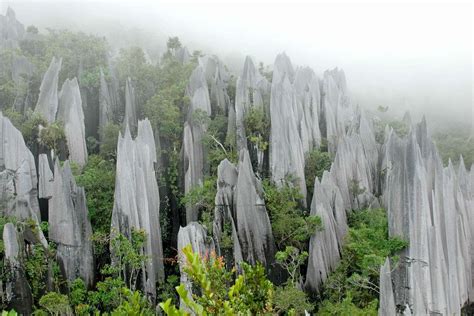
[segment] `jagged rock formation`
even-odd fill
[[[125,105],[124,128],[127,126],[135,133],[137,126],[138,122],[137,115],[137,110],[135,93],[135,89],[132,83],[131,78],[127,78],[125,86]]]
[[[192,284],[187,275],[184,271],[184,267],[187,265],[187,260],[182,251],[186,246],[190,245],[194,253],[198,253],[202,256],[210,255],[211,252],[214,251],[214,245],[211,238],[209,242],[205,228],[197,222],[191,222],[184,227],[180,227],[178,234],[178,260],[180,272],[180,283],[185,285],[189,297],[192,298]],[[180,303],[183,308],[184,302],[181,301]]]
[[[265,206],[262,187],[260,181],[256,178],[252,168],[248,151],[244,149],[240,153],[239,164],[237,169],[231,163],[226,160],[222,161],[218,170],[218,191],[216,195],[216,207],[213,228],[216,241],[219,249],[218,251],[222,251],[222,234],[226,233],[232,235],[234,262],[238,264],[241,260],[254,264],[259,261],[268,268],[274,259],[275,247],[270,221]],[[226,220],[230,222],[231,228],[231,232],[226,232],[224,228]]]
[[[103,130],[107,125],[108,123],[112,122],[113,118],[113,109],[112,98],[109,92],[109,88],[104,75],[104,74],[101,68],[100,73],[100,77],[99,112],[99,137],[103,137]]]
[[[247,141],[245,133],[244,123],[245,115],[251,107],[263,108],[266,114],[269,114],[269,108],[270,86],[266,78],[261,75],[259,71],[255,67],[251,58],[248,55],[245,60],[241,76],[237,80],[236,85],[235,108],[235,120],[237,139],[237,143],[238,149],[247,148]]]
[[[54,56],[48,69],[44,75],[40,88],[40,91],[38,99],[35,110],[35,112],[41,114],[45,120],[49,123],[54,122],[56,118],[56,114],[58,107],[58,77],[60,69],[61,69],[62,59],[58,59]]]
[[[66,79],[59,94],[59,107],[57,117],[58,121],[61,121],[64,125],[64,130],[69,151],[69,156],[70,160],[76,163],[80,166],[84,166],[87,162],[88,156],[86,142],[84,120],[84,116],[80,91],[76,77],[72,80]]]
[[[174,51],[174,56],[181,64],[185,64],[189,62],[191,57],[191,56],[187,48],[185,47],[181,47]]]
[[[12,61],[11,68],[11,75],[16,87],[16,92],[15,101],[13,107],[19,112],[24,113],[31,105],[32,101],[30,97],[29,85],[29,81],[31,77],[35,72],[35,68],[33,64],[24,56],[15,56]]]
[[[354,110],[351,104],[348,96],[345,75],[343,71],[336,68],[335,69],[325,71],[322,86],[322,99],[321,108],[322,122],[321,127],[322,135],[327,138],[329,152],[335,153],[339,139],[345,135],[348,122],[351,122],[354,116]]]
[[[238,177],[238,169],[226,159],[221,161],[217,170],[217,191],[215,199],[215,207],[213,225],[213,234],[216,245],[216,249],[219,255],[226,255],[225,248],[229,246],[224,244],[223,238],[227,237],[231,237],[232,241],[232,257],[226,256],[226,262],[233,262],[237,264],[244,260],[240,244],[235,221],[234,198],[234,193]],[[229,223],[229,227],[226,228],[226,223]]]
[[[378,314],[381,316],[396,316],[396,309],[392,286],[391,273],[390,262],[389,258],[386,258],[385,264],[381,266],[380,271],[380,281],[379,285],[380,293],[380,298]]]
[[[39,207],[37,197],[37,176],[35,163],[33,155],[26,145],[21,133],[12,124],[9,119],[5,117],[0,112],[0,200],[2,204],[2,216],[12,216],[23,219],[33,218],[38,222],[40,218]]]
[[[53,186],[54,177],[49,164],[48,157],[46,154],[40,154],[38,160],[38,176],[39,180],[38,187],[39,194],[38,195],[39,198],[50,199],[53,195],[54,191]]]
[[[15,12],[8,6],[5,16],[0,15],[0,49],[13,49],[18,47],[20,40],[24,37],[25,33],[25,29],[22,23],[19,22],[16,18]]]
[[[186,92],[191,99],[191,103],[184,127],[183,138],[183,151],[184,193],[189,193],[194,186],[202,185],[206,168],[206,154],[203,147],[202,139],[207,129],[207,124],[202,119],[202,115],[207,117],[211,115],[211,106],[204,69],[201,65],[198,65],[191,75]],[[192,205],[186,205],[186,222],[189,223],[198,219],[198,210],[196,206]]]
[[[275,250],[275,246],[270,221],[265,206],[262,187],[260,181],[256,178],[252,168],[248,151],[242,150],[239,158],[238,175],[234,198],[235,208],[235,220],[237,224],[237,230],[244,260],[252,264],[259,262],[268,267],[273,261]]]
[[[319,121],[321,101],[321,95],[319,85],[319,80],[311,68],[306,67],[302,68],[297,68],[294,81],[295,96],[296,98],[295,103],[297,116],[296,119],[304,152],[307,152],[314,148],[319,148],[321,143],[321,134],[319,126]]]
[[[88,217],[88,213],[84,188],[77,186],[71,171],[69,161],[65,162],[62,168],[58,165],[60,161],[56,160],[54,168],[53,196],[52,196],[49,209],[49,238],[57,244],[57,258],[68,281],[72,282],[78,277],[82,278],[87,286],[91,286],[94,282],[94,261],[92,243],[92,228]]]
[[[9,281],[6,285],[6,299],[9,308],[13,309],[19,313],[24,315],[28,315],[32,313],[33,300],[30,287],[28,283],[22,267],[19,260],[20,256],[20,246],[19,237],[15,226],[11,223],[7,223],[3,228],[3,241],[5,257],[5,270],[9,271],[8,275]]]
[[[271,93],[270,110],[271,124],[270,147],[270,169],[273,181],[280,185],[290,176],[295,178],[296,185],[305,199],[306,197],[306,188],[304,170],[304,148],[299,134],[297,118],[298,114],[295,102],[295,91],[292,82],[294,78],[294,72],[289,59],[284,53],[277,56],[274,66]]]
[[[199,59],[199,64],[203,67],[209,90],[209,94],[211,106],[215,108],[213,111],[219,111],[223,114],[227,113],[230,103],[230,99],[227,93],[227,84],[229,79],[229,75],[221,61],[215,56],[207,56],[207,55]]]
[[[460,165],[460,171],[456,173],[451,163],[444,168],[435,146],[428,135],[426,124],[424,120],[409,132],[409,136],[402,140],[391,130],[386,139],[382,167],[385,171],[384,201],[387,207],[389,222],[389,232],[391,236],[401,236],[409,242],[409,247],[402,253],[400,265],[393,273],[395,303],[399,311],[415,315],[437,313],[445,315],[459,314],[462,307],[473,294],[472,273],[472,193],[469,189],[472,185],[463,165]]]
[[[305,288],[312,292],[319,292],[320,287],[336,266],[340,258],[340,252],[344,238],[348,229],[345,209],[341,193],[332,178],[332,173],[324,172],[321,184],[316,177],[314,188],[314,192],[311,207],[311,215],[320,216],[324,229],[316,233],[310,238],[308,265]]]
[[[160,224],[159,218],[160,214],[160,199],[155,174],[155,165],[157,161],[153,132],[149,120],[147,119],[138,122],[138,133],[136,138],[132,139],[128,125],[123,137],[120,133],[117,149],[116,181],[112,219],[112,233],[119,232],[129,237],[133,228],[142,229],[146,232],[147,236],[144,253],[151,258],[145,265],[142,275],[142,282],[145,292],[153,298],[156,292],[156,282],[164,279],[163,255]]]

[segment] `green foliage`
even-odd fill
[[[197,289],[196,293],[201,294],[193,294],[192,301],[188,295],[188,292],[183,284],[177,287],[176,289],[180,297],[192,312],[198,315],[206,315],[223,314],[227,315],[242,314],[254,315],[259,314],[271,313],[272,309],[273,288],[273,284],[266,279],[264,268],[260,264],[253,267],[244,263],[242,265],[243,273],[237,276],[237,277],[231,286],[233,272],[226,271],[224,262],[221,257],[217,257],[213,253],[203,258],[197,253],[193,253],[190,245],[182,249],[187,261],[187,265],[184,270],[188,275]],[[184,315],[188,312],[177,308],[171,304],[171,298],[159,305],[167,315]]]
[[[139,109],[154,95],[157,90],[156,84],[158,80],[159,72],[157,67],[152,65],[147,62],[144,51],[139,47],[132,47],[128,48],[124,48],[120,50],[118,58],[116,62],[119,80],[121,84],[124,84],[129,76],[134,84],[136,99]]]
[[[88,212],[92,227],[94,232],[109,232],[110,230],[111,218],[114,200],[115,174],[115,166],[113,161],[103,159],[99,156],[95,155],[90,155],[88,161],[81,173],[75,177],[78,185],[84,187],[86,192]]]
[[[264,151],[268,148],[269,135],[270,129],[270,123],[269,119],[265,114],[263,108],[259,107],[251,107],[245,115],[244,119],[244,123],[246,135],[250,142],[256,146],[259,150]]]
[[[325,283],[323,296],[325,300],[322,304],[322,309],[326,314],[335,313],[343,316],[343,311],[353,311],[360,316],[362,312],[372,313],[376,312],[378,296],[379,270],[386,257],[390,257],[393,261],[397,261],[397,253],[407,246],[407,242],[397,237],[389,237],[387,220],[385,210],[382,209],[355,211],[349,218],[350,229],[343,248],[341,261],[336,269],[329,277]]]
[[[327,300],[323,302],[321,307],[318,312],[318,315],[327,316],[334,316],[332,315],[340,316],[344,316],[348,315],[355,316],[378,316],[377,306],[378,302],[377,298],[372,301],[366,306],[362,308],[353,303],[352,298],[349,293],[344,299],[340,302],[335,303]]]
[[[183,127],[180,110],[177,104],[176,98],[182,97],[181,95],[171,87],[165,90],[161,90],[156,94],[146,103],[144,108],[145,116],[149,118],[153,125],[157,127],[157,131],[161,138],[164,138],[173,143],[180,140],[180,136],[182,132]]]
[[[282,314],[285,312],[289,315],[304,315],[305,311],[310,312],[314,309],[314,305],[310,301],[308,296],[301,290],[291,285],[284,285],[284,286],[276,288],[274,298],[275,310],[278,314]]]
[[[88,291],[88,306],[82,306],[83,311],[88,309],[105,312],[110,312],[116,308],[121,304],[122,300],[122,288],[126,287],[125,283],[122,279],[118,278],[107,277],[104,281],[101,281],[96,284],[96,291]]]
[[[111,240],[111,250],[115,260],[114,264],[109,266],[106,270],[108,270],[108,273],[116,275],[126,282],[128,282],[128,286],[132,291],[136,291],[140,270],[149,259],[143,252],[143,248],[145,244],[147,236],[144,230],[132,228],[130,238],[128,238],[124,235],[116,232],[112,232],[113,237]]]
[[[285,250],[277,252],[275,256],[276,262],[285,269],[288,273],[289,277],[287,281],[288,284],[296,287],[297,284],[301,275],[300,272],[300,266],[303,265],[308,257],[308,252],[304,251],[300,251],[299,249],[292,246],[286,246]]]
[[[31,147],[38,143],[39,135],[40,135],[39,128],[40,125],[44,127],[48,125],[47,121],[38,113],[34,113],[32,110],[27,111],[25,115],[21,113],[16,111],[12,108],[9,108],[3,111],[4,116],[8,117],[14,126],[19,129],[23,136],[27,146]]]
[[[456,166],[459,162],[460,158],[462,154],[465,165],[468,169],[474,162],[474,138],[470,134],[471,130],[466,126],[460,127],[451,127],[445,131],[438,131],[434,132],[433,139],[438,149],[444,164],[447,165],[450,159]]]
[[[13,310],[7,311],[3,310],[1,315],[4,316],[16,316],[18,315],[17,312],[16,312]]]
[[[322,228],[322,224],[319,217],[310,215],[300,207],[300,202],[303,198],[298,189],[285,183],[280,189],[274,184],[267,180],[264,180],[263,185],[265,196],[265,202],[270,218],[274,237],[279,249],[283,249],[287,246],[293,246],[300,249],[304,248],[311,235]]]
[[[169,298],[173,304],[175,304],[179,303],[179,297],[175,289],[179,284],[179,276],[175,274],[167,275],[166,282],[159,284],[159,287],[157,291],[158,293],[157,297],[159,301],[167,301]]]
[[[106,159],[115,159],[116,157],[117,144],[120,131],[120,126],[113,123],[109,123],[99,132],[102,136],[100,143],[100,154]]]
[[[61,150],[61,145],[66,144],[66,138],[63,123],[57,121],[53,123],[40,130],[39,137],[39,143],[47,148],[52,149],[58,154]]]
[[[138,291],[132,291],[128,288],[122,287],[121,289],[122,301],[120,305],[112,311],[111,316],[120,316],[124,315],[133,316],[148,316],[155,315],[147,299]]]
[[[320,151],[320,150],[315,149],[306,154],[305,165],[305,170],[304,170],[308,196],[312,196],[314,188],[315,179],[317,176],[319,180],[321,180],[324,172],[330,169],[332,162],[332,158],[329,153]]]
[[[72,78],[77,76],[82,87],[91,88],[98,88],[100,83],[100,67],[105,67],[107,64],[108,45],[105,38],[87,34],[80,32],[74,32],[66,30],[54,30],[48,29],[49,33],[45,35],[37,37],[36,41],[25,40],[20,43],[21,50],[27,57],[35,63],[38,68],[38,73],[43,74],[48,67],[53,56],[62,58],[62,64],[59,78],[59,82],[63,82],[67,78]]]
[[[408,126],[405,122],[401,120],[383,119],[382,120],[374,122],[375,134],[376,141],[381,144],[383,144],[385,135],[384,136],[385,131],[385,127],[388,125],[389,127],[393,128],[394,131],[399,137],[403,137],[407,136],[410,130],[410,126]]]
[[[215,205],[215,198],[217,190],[217,178],[206,178],[203,183],[203,185],[197,185],[190,190],[181,200],[182,205],[186,205],[195,206],[199,208],[200,212],[200,222],[206,227],[208,231],[212,231],[213,212]]]
[[[41,297],[39,301],[39,305],[44,309],[51,315],[73,315],[69,305],[69,300],[67,296],[56,292],[49,292]]]

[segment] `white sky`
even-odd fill
[[[320,75],[326,68],[339,67],[344,68],[354,101],[363,106],[387,105],[400,112],[408,108],[415,108],[429,115],[435,113],[458,120],[472,118],[473,100],[473,6],[471,1],[459,2],[407,2],[389,3],[384,1],[363,3],[354,1],[347,2],[275,1],[116,1],[82,1],[0,0],[0,12],[4,12],[9,4],[16,12],[18,19],[26,25],[33,24],[43,27],[69,26],[105,34],[102,26],[115,23],[130,29],[137,28],[145,30],[151,38],[178,35],[191,50],[197,49],[216,54],[225,59],[237,58],[241,64],[245,55],[249,54],[257,60],[271,65],[277,53],[284,51],[291,57],[293,64],[311,66]]]

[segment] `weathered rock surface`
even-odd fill
[[[294,177],[296,185],[306,200],[306,188],[304,170],[304,148],[299,133],[298,128],[295,90],[291,83],[294,76],[294,72],[288,57],[284,53],[277,56],[274,66],[270,105],[271,128],[270,141],[270,169],[273,181],[279,185],[284,182],[288,176]]]
[[[396,316],[396,309],[392,286],[391,273],[390,262],[389,258],[386,258],[385,264],[381,266],[380,271],[380,281],[379,285],[380,293],[380,299],[379,306],[378,315],[383,316]]]
[[[230,76],[229,75],[221,61],[215,56],[207,56],[207,55],[199,59],[199,64],[203,67],[209,90],[209,95],[210,99],[211,107],[215,108],[215,111],[219,110],[222,113],[227,113],[230,103],[230,99],[227,93],[227,84]]]
[[[206,153],[203,146],[202,139],[207,129],[206,123],[200,118],[211,115],[211,107],[208,88],[204,70],[202,66],[198,65],[190,77],[186,92],[191,99],[191,103],[187,117],[187,120],[184,125],[183,140],[183,161],[184,183],[184,193],[187,194],[196,186],[202,186],[207,164],[206,161]],[[192,205],[186,205],[186,222],[189,223],[198,219],[198,210],[196,206]]]
[[[275,247],[271,225],[266,209],[264,200],[263,191],[260,181],[256,178],[252,168],[248,151],[244,149],[240,153],[238,169],[238,176],[235,188],[234,203],[235,221],[241,249],[244,261],[254,264],[258,261],[268,268],[274,259]]]
[[[234,193],[238,178],[238,170],[232,163],[225,159],[218,165],[217,190],[215,201],[215,206],[213,226],[213,234],[216,244],[216,249],[219,255],[226,256],[226,262],[237,264],[244,260],[235,222]],[[229,236],[232,240],[232,256],[230,259],[225,250],[230,245],[224,245],[225,241],[222,239]]]
[[[21,314],[27,315],[31,314],[32,310],[33,300],[30,287],[28,283],[24,272],[19,260],[20,256],[20,246],[19,237],[15,226],[11,223],[6,223],[3,229],[3,240],[5,257],[4,258],[4,269],[9,269],[9,274],[5,277],[9,279],[6,285],[6,296],[8,307]]]
[[[82,105],[82,101],[79,86],[76,78],[72,79],[73,80],[66,79],[62,86],[59,96],[59,107],[57,116],[57,120],[62,122],[64,125],[64,130],[69,151],[69,159],[82,167],[87,163],[88,156],[86,143],[84,119],[84,115]]]
[[[16,18],[15,12],[8,6],[5,16],[0,15],[0,49],[13,49],[18,47],[20,40],[24,38],[25,33],[25,29],[22,23],[19,22]]]
[[[112,98],[110,94],[108,85],[103,72],[101,68],[100,73],[100,77],[99,112],[99,137],[103,137],[103,130],[107,125],[109,123],[113,121],[113,107]]]
[[[351,104],[348,96],[345,75],[343,71],[336,68],[335,69],[325,71],[322,87],[322,102],[321,104],[322,124],[321,128],[322,134],[327,139],[329,152],[335,153],[339,139],[345,135],[347,126],[352,120],[354,116],[354,110]]]
[[[270,85],[265,77],[263,77],[255,67],[251,58],[248,55],[245,60],[241,76],[237,80],[236,85],[235,108],[235,123],[233,120],[232,124],[236,126],[236,137],[238,150],[245,148],[247,148],[247,140],[245,132],[244,120],[247,112],[253,107],[263,109],[267,116],[269,113]]]
[[[48,158],[46,154],[40,154],[38,160],[38,175],[39,181],[38,186],[39,190],[39,198],[50,199],[52,196],[54,191],[53,186],[54,177],[49,164]]]
[[[15,101],[13,107],[19,112],[23,113],[32,106],[31,102],[32,102],[29,89],[29,81],[31,77],[35,72],[35,68],[33,64],[24,56],[15,56],[12,61],[11,68],[11,75],[13,80],[15,84],[16,89]]]
[[[138,122],[137,115],[137,110],[135,93],[135,89],[132,83],[131,78],[127,78],[125,88],[125,108],[124,125],[124,129],[127,125],[134,132],[136,131]]]
[[[184,271],[184,267],[188,264],[185,256],[182,250],[187,246],[190,245],[194,253],[198,253],[202,256],[210,255],[211,252],[214,251],[214,246],[212,239],[208,239],[206,231],[203,226],[196,222],[190,222],[184,227],[180,227],[178,234],[178,258],[180,273],[180,283],[185,285],[188,292],[188,296],[192,299],[192,284],[188,276]],[[185,306],[184,302],[180,301],[181,307]]]
[[[2,216],[13,216],[22,219],[34,218],[38,223],[40,219],[39,207],[37,197],[37,176],[34,158],[31,152],[25,144],[22,134],[12,124],[9,119],[5,117],[0,112],[0,200],[2,204],[1,212]]]
[[[320,287],[335,267],[340,259],[338,230],[336,221],[331,204],[329,192],[320,184],[317,178],[314,185],[314,192],[311,207],[311,215],[320,216],[324,229],[314,234],[310,239],[308,265],[305,288],[312,292],[319,293]]]
[[[92,286],[94,282],[94,260],[92,244],[92,229],[88,216],[88,212],[84,188],[76,185],[75,180],[70,168],[69,161],[65,162],[62,169],[56,159],[54,171],[53,195],[51,199],[49,210],[49,238],[57,244],[57,258],[68,281],[72,282],[78,277],[82,278],[87,286]]]
[[[145,286],[145,291],[149,296],[154,297],[156,292],[156,282],[161,282],[164,278],[163,254],[159,216],[160,216],[160,199],[155,174],[155,166],[157,162],[156,151],[152,128],[149,119],[138,122],[138,133],[136,138],[132,139],[130,132],[127,126],[124,136],[119,136],[117,151],[116,181],[112,219],[112,233],[119,232],[130,238],[132,228],[142,229],[146,232],[147,236],[144,252],[150,259],[143,269],[143,277],[142,282]]]
[[[472,268],[472,196],[467,189],[472,186],[461,163],[460,170],[456,173],[451,163],[447,167],[443,167],[437,151],[427,132],[426,121],[424,120],[413,128],[405,139],[401,139],[391,130],[384,145],[382,166],[385,170],[384,200],[387,207],[389,222],[389,232],[391,236],[401,236],[409,242],[409,247],[402,253],[400,265],[392,274],[394,289],[395,304],[406,313],[417,315],[438,313],[445,315],[459,315],[462,308],[472,294],[473,287]]]
[[[58,108],[58,78],[59,72],[61,68],[62,59],[58,59],[54,56],[48,69],[44,75],[41,83],[39,97],[36,105],[35,112],[41,114],[45,120],[51,123],[55,121]]]

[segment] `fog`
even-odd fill
[[[254,1],[174,2],[150,1],[46,1],[0,0],[2,15],[10,5],[16,12],[18,19],[26,25],[35,25],[41,28],[68,28],[107,36],[114,47],[129,45],[139,45],[145,48],[150,56],[155,59],[162,50],[168,36],[179,36],[182,42],[190,51],[197,50],[218,55],[236,72],[243,63],[245,55],[251,55],[256,62],[262,61],[266,64],[272,64],[276,54],[284,51],[289,55],[294,65],[306,65],[311,67],[320,75],[328,68],[339,67],[344,69],[353,101],[366,108],[373,109],[379,105],[389,106],[390,112],[400,116],[407,108],[416,116],[422,113],[437,121],[471,123],[473,116],[473,6],[470,2],[456,3],[371,3],[334,3],[286,2]]]

